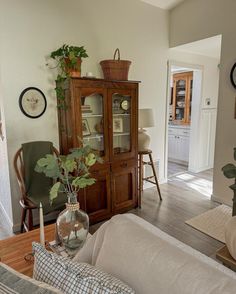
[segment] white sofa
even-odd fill
[[[81,262],[86,262],[96,266],[124,281],[134,289],[137,294],[236,294],[236,274],[222,265],[177,240],[140,218],[132,214],[125,214],[123,215],[117,215],[107,222],[103,224],[95,234],[87,240],[86,244],[74,259]]]

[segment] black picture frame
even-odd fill
[[[236,90],[236,64],[235,62],[232,68],[230,73],[230,77],[231,83]]]
[[[39,89],[35,87],[26,87],[21,93],[19,99],[19,106],[23,114],[28,117],[34,119],[38,118],[44,114],[46,110],[47,106],[47,101],[45,96],[43,92]],[[28,98],[27,97],[30,93],[31,91],[32,93],[32,98]],[[39,103],[38,105],[36,104]],[[37,110],[38,107],[38,112]]]

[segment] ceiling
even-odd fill
[[[185,0],[140,0],[147,3],[158,7],[164,9],[171,9],[178,5],[180,3],[184,1],[187,1]]]
[[[210,57],[220,59],[221,49],[221,35],[220,35],[197,41],[179,46],[176,47],[171,49],[172,51],[172,49],[185,52],[190,53],[207,56]]]

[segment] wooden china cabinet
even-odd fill
[[[172,120],[184,124],[190,124],[191,120],[192,94],[193,76],[193,72],[185,72],[183,73],[178,73],[173,75],[173,103]]]
[[[80,191],[78,196],[81,208],[89,214],[90,222],[94,223],[110,217],[115,214],[127,211],[137,206],[137,154],[138,150],[137,146],[138,126],[138,82],[128,81],[111,81],[99,79],[75,78],[71,78],[63,84],[65,95],[67,109],[58,109],[60,148],[61,154],[67,154],[71,148],[79,147],[80,144],[89,145],[98,152],[103,159],[103,163],[94,165],[91,170],[91,175],[97,179],[96,183],[92,186]]]

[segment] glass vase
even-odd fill
[[[58,217],[56,223],[57,228],[57,232],[59,240],[65,247],[67,252],[70,256],[74,256],[78,250],[82,248],[86,240],[89,228],[89,220],[88,216],[84,211],[80,210],[80,206],[77,200],[77,193],[68,194],[68,203],[66,203],[66,209],[61,212]]]

